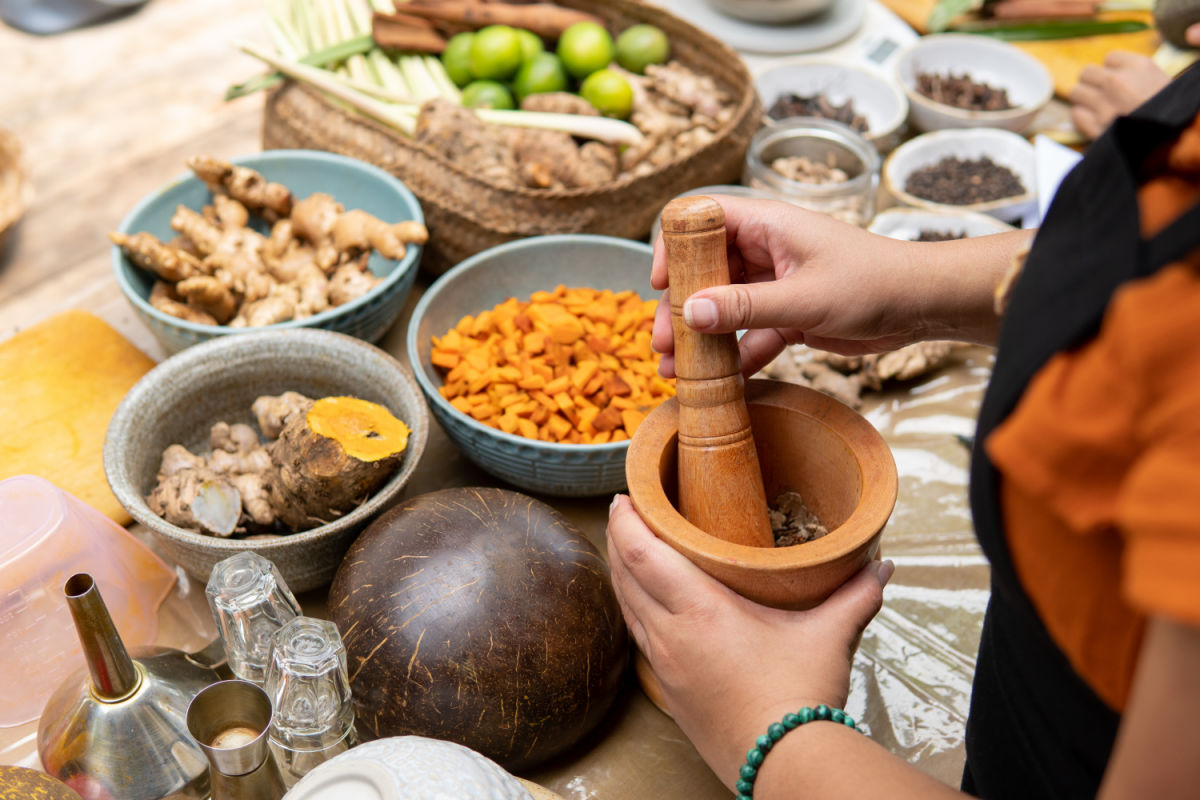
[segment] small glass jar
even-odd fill
[[[760,129],[753,138],[747,153],[742,182],[748,187],[772,193],[775,197],[861,227],[867,226],[873,216],[878,188],[880,159],[875,147],[850,127],[838,122],[817,118],[796,118]],[[844,172],[848,179],[840,182],[812,182],[785,177],[773,167],[778,161],[789,157],[806,159],[813,164]]]

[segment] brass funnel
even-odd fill
[[[162,798],[207,798],[209,790],[208,761],[188,733],[185,716],[189,703],[200,690],[222,678],[216,669],[181,651],[160,647],[140,648],[131,655],[124,646],[91,575],[79,573],[67,580],[64,590],[87,663],[61,683],[42,712],[38,732],[38,749],[45,771],[74,787],[85,800],[158,800]]]

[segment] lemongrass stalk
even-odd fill
[[[330,72],[345,86],[384,101],[404,105],[418,105],[410,95],[372,83],[361,82],[352,78],[345,78]]]
[[[298,59],[291,59],[310,66],[328,66],[339,63],[356,54],[368,53],[373,47],[374,43],[370,36],[364,36],[318,51],[310,53]],[[282,76],[277,72],[259,76],[242,84],[236,85],[227,90],[225,99],[230,100],[272,87],[281,82]]]
[[[617,119],[561,113],[489,109],[473,109],[479,119],[494,124],[565,132],[577,137],[593,139],[610,143],[627,145],[641,142],[644,138],[640,130],[631,124]]]
[[[292,60],[297,60],[307,53],[307,47],[295,28],[290,12],[290,8],[279,0],[272,0],[268,6],[268,28],[277,49],[280,53]]]
[[[329,27],[327,21],[321,11],[319,0],[296,0],[301,11],[306,17],[311,46],[316,50],[322,50],[337,41],[329,35]]]
[[[370,51],[368,57],[380,78],[384,88],[412,97],[413,93],[402,73],[396,65],[382,50],[375,48]]]
[[[372,22],[372,11],[367,0],[347,0],[348,4],[348,10],[352,18],[355,34],[358,35],[371,32]]]
[[[417,55],[404,55],[399,58],[398,63],[401,71],[409,85],[413,97],[421,102],[440,97],[440,90],[426,68],[422,57]]]
[[[359,33],[356,28],[348,7],[344,0],[327,0],[332,16],[335,21],[337,35],[339,39],[343,39],[350,38]]]
[[[438,86],[442,97],[459,105],[462,104],[462,93],[449,76],[440,59],[431,55],[425,55],[423,60],[429,74]]]
[[[373,9],[382,13],[391,14],[396,12],[395,4],[390,0],[370,0]]]
[[[418,108],[411,105],[384,103],[346,86],[323,70],[294,62],[288,62],[247,43],[238,43],[239,48],[247,54],[262,61],[295,80],[304,82],[348,104],[364,114],[409,136],[415,135]]]

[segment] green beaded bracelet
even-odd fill
[[[841,709],[831,709],[822,703],[815,708],[804,707],[793,713],[785,714],[780,722],[769,724],[766,734],[758,737],[754,746],[747,752],[746,763],[741,767],[736,787],[738,793],[735,800],[752,800],[754,783],[767,753],[786,733],[804,724],[815,721],[831,721],[861,732],[852,718]]]

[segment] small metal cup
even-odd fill
[[[243,552],[223,560],[213,567],[206,589],[206,595],[228,658],[229,668],[237,677],[261,685],[265,679],[272,634],[290,620],[300,615],[300,607],[278,570],[272,562],[253,552]]]
[[[345,648],[335,624],[329,621],[297,616],[274,633],[265,687],[275,709],[270,731],[270,745],[289,787],[314,767],[353,746],[357,741],[353,725],[354,715],[348,678]]]
[[[197,694],[188,707],[187,724],[189,732],[209,760],[212,783],[212,800],[279,800],[287,790],[269,748],[268,733],[273,714],[270,699],[260,687],[241,679],[214,683]]]

